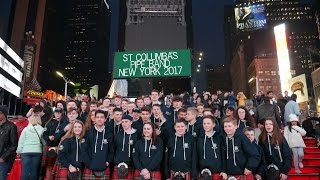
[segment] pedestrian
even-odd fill
[[[284,116],[286,123],[290,123],[290,120],[289,115],[291,114],[295,114],[298,118],[301,114],[299,108],[299,106],[297,102],[296,103],[297,98],[297,95],[292,93],[291,98],[285,106]]]
[[[130,180],[134,178],[134,166],[132,158],[132,155],[135,144],[140,138],[141,135],[138,134],[136,129],[131,128],[132,122],[132,117],[128,115],[127,115],[122,118],[121,122],[123,129],[124,130],[115,135],[114,140],[114,169],[112,175],[112,179],[116,180],[120,179],[122,180],[123,179]]]
[[[168,141],[167,147],[167,151],[166,162],[167,162],[166,167],[168,174],[166,174],[166,178],[175,179],[181,178],[183,177],[187,180],[193,179],[197,179],[198,174],[197,171],[197,156],[196,143],[196,139],[190,135],[186,135],[186,131],[187,127],[184,119],[178,119],[174,124],[174,128],[176,132],[175,135],[170,137]]]
[[[88,115],[89,110],[88,103],[87,101],[82,101],[80,105],[80,110],[78,119],[82,121],[84,124],[86,120]]]
[[[263,124],[263,123],[267,117],[271,117],[275,119],[278,124],[278,128],[279,126],[281,129],[282,125],[279,110],[277,105],[269,103],[272,101],[269,96],[264,96],[263,99],[264,99],[264,103],[257,107],[255,115],[255,118],[256,124]]]
[[[13,120],[10,121],[13,122],[17,127],[18,134],[18,138],[20,138],[20,136],[24,128],[28,126],[29,122],[27,118],[25,118],[21,115],[19,115],[18,114],[17,119]]]
[[[113,132],[108,129],[105,124],[106,120],[106,116],[103,110],[97,110],[95,114],[95,124],[86,132],[87,149],[85,149],[86,155],[89,160],[85,162],[85,166],[83,174],[83,179],[102,179],[106,180],[111,179],[110,172],[110,166],[113,161]]]
[[[108,122],[106,125],[107,130],[113,133],[113,137],[114,136],[118,133],[123,129],[121,123],[122,118],[123,116],[122,109],[120,108],[114,108],[113,113],[113,120]]]
[[[84,137],[85,135],[85,131],[83,122],[77,119],[72,125],[68,132],[64,135],[58,147],[58,159],[53,169],[52,175],[54,179],[77,179],[79,180],[83,178],[81,173],[82,167],[82,163],[86,163],[90,160],[85,152],[87,143]]]
[[[21,179],[24,180],[33,180],[38,178],[39,167],[41,160],[43,148],[43,144],[45,143],[43,139],[43,135],[44,129],[41,125],[41,117],[38,115],[32,115],[32,116],[28,118],[29,123],[27,127],[22,131],[21,137],[19,140],[17,151],[17,154],[21,156],[22,162],[22,172]]]
[[[306,135],[306,131],[301,127],[297,116],[294,114],[290,114],[289,116],[290,120],[290,124],[284,128],[284,136],[287,141],[289,146],[292,150],[295,170],[296,173],[301,173],[301,170],[298,168],[303,168],[303,164],[302,162],[304,155],[304,149],[306,146],[303,140],[302,136],[304,136]]]
[[[7,120],[8,110],[7,106],[1,105],[0,106],[0,157],[0,179],[1,179],[5,180],[7,176],[7,173],[10,172],[14,159],[15,161],[16,152],[18,144],[18,138],[17,127],[11,122]]]
[[[285,180],[288,179],[288,172],[290,171],[292,164],[292,152],[286,140],[282,134],[278,124],[275,119],[271,117],[267,117],[263,123],[264,127],[259,137],[259,145],[262,147],[267,164],[269,168],[266,174],[266,178],[275,179]],[[279,171],[279,177],[274,177],[274,174],[272,174],[268,173],[278,169]],[[271,174],[271,177],[267,177],[270,176]]]
[[[229,117],[223,120],[224,130],[225,134],[223,135],[224,141],[224,149],[226,154],[224,158],[226,165],[226,172],[225,172],[228,176],[228,178],[232,177],[234,178],[252,180],[254,179],[253,175],[253,171],[259,166],[260,160],[260,156],[258,150],[254,146],[248,139],[244,134],[244,133],[237,128],[237,119]]]
[[[237,125],[240,131],[241,131],[245,128],[247,127],[256,128],[256,126],[255,122],[253,118],[245,107],[241,106],[243,107],[238,107],[237,111],[235,112],[237,112],[235,116],[235,117],[237,120]]]
[[[200,173],[199,172],[199,177],[205,176],[206,173],[211,174],[212,178],[210,179],[220,179],[222,175],[223,179],[227,179],[227,174],[224,172],[226,171],[225,166],[224,155],[223,144],[223,140],[221,137],[220,132],[215,130],[216,123],[215,118],[211,115],[207,116],[204,116],[203,121],[203,127],[204,131],[200,133],[197,139],[197,154]]]
[[[162,161],[164,149],[163,141],[157,135],[155,129],[156,131],[155,125],[149,122],[150,123],[145,123],[143,126],[143,137],[142,139],[137,141],[134,147],[135,147],[132,154],[132,158],[134,163],[135,170],[135,174],[134,179],[138,180],[140,175],[140,177],[144,177],[144,179],[161,180],[161,176],[160,167]]]
[[[246,104],[246,99],[247,99],[243,92],[240,92],[238,93],[236,98],[238,102],[238,106],[245,106]]]

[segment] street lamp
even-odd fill
[[[61,77],[62,77],[65,82],[65,90],[64,94],[65,96],[65,100],[67,100],[67,93],[68,83],[74,86],[75,86],[75,84],[67,78],[65,77],[64,76],[61,72],[57,71],[56,70],[56,74]]]

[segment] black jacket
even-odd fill
[[[258,152],[258,151],[245,135],[238,129],[237,129],[233,137],[229,139],[225,134],[224,137],[224,144],[223,142],[225,153],[226,169],[226,173],[232,175],[239,175],[244,173],[244,169],[246,168],[251,171],[255,171],[258,166],[260,162],[260,156]]]
[[[18,146],[18,136],[17,129],[16,125],[11,122],[7,121],[0,125],[0,158],[7,162],[15,158],[17,146]]]
[[[88,114],[88,112],[87,111],[83,111],[85,112],[80,112],[78,117],[79,121],[80,119],[84,124],[87,118]]]
[[[280,171],[280,173],[286,174],[290,171],[292,164],[292,151],[289,146],[287,142],[283,136],[283,142],[279,145],[274,145],[268,142],[268,140],[264,143],[259,142],[259,144],[262,148],[266,159],[267,165],[273,164],[277,165]],[[271,143],[272,138],[273,137],[269,136]],[[280,154],[278,149],[278,148],[280,148]],[[270,151],[271,148],[271,153]]]
[[[275,118],[280,128],[281,126],[281,120],[279,110],[277,105],[267,104],[263,104],[259,106],[258,106],[256,110],[255,117],[256,123],[262,123],[267,117],[271,117]]]
[[[163,144],[163,140],[162,142],[161,138],[157,138],[157,142],[155,144],[153,143],[150,145],[151,140],[147,140],[143,138],[142,139],[136,142],[134,152],[133,150],[132,156],[135,168],[136,169],[140,171],[145,168],[149,171],[159,171],[160,169],[160,165],[162,161],[164,149]]]
[[[49,138],[49,136],[55,136],[56,133],[59,134],[59,128],[61,124],[62,126],[61,122],[62,118],[60,121],[55,120],[57,119],[52,119],[45,125],[44,129],[43,138],[46,142],[46,145],[52,147],[54,147],[58,145],[61,139],[62,138],[56,139],[55,138],[52,142]],[[59,137],[57,136],[56,136],[57,138]]]
[[[186,134],[190,135],[196,138],[198,135],[199,137],[200,131],[201,133],[204,132],[203,127],[203,120],[199,118],[197,118],[196,122],[192,125],[191,126],[188,122],[187,126],[187,130]]]

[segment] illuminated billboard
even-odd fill
[[[244,32],[247,31],[252,31],[260,29],[266,26],[267,22],[266,17],[266,8],[265,4],[250,4],[241,6],[235,8],[235,15],[236,25],[237,29]]]
[[[291,92],[291,91],[288,80],[289,81],[290,80],[292,76],[291,75],[290,62],[288,49],[287,44],[286,31],[286,27],[284,23],[274,27],[274,31],[276,44],[277,54],[278,62],[279,74],[280,78],[281,90],[282,94],[285,91]]]

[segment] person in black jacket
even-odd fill
[[[80,110],[78,119],[82,121],[84,124],[86,120],[89,112],[88,102],[84,101],[82,101],[80,105]]]
[[[76,120],[72,125],[70,129],[62,139],[60,144],[58,148],[58,159],[53,169],[53,177],[56,179],[67,179],[69,175],[67,174],[77,174],[77,178],[75,179],[81,179],[82,177],[81,171],[82,169],[82,163],[84,163],[88,161],[89,160],[84,151],[86,148],[87,143],[84,137],[85,135],[85,130],[83,122],[79,120]]]
[[[278,127],[281,127],[281,119],[278,106],[274,104],[271,104],[271,100],[268,96],[264,96],[263,99],[264,99],[264,103],[257,107],[255,114],[255,118],[256,124],[263,124],[264,120],[268,117],[272,117],[277,120],[275,121],[278,123]]]
[[[7,119],[8,110],[7,106],[1,105],[0,108],[0,179],[6,179],[8,171],[9,173],[16,155],[16,152],[18,144],[18,136],[17,129],[16,125],[11,122],[10,123]]]
[[[264,128],[262,132],[259,137],[259,144],[262,148],[266,159],[267,165],[276,165],[280,172],[280,176],[279,179],[283,180],[288,179],[288,175],[287,175],[291,168],[292,164],[292,151],[289,146],[286,140],[282,134],[278,124],[275,119],[271,117],[267,117],[264,123]]]
[[[112,179],[116,180],[117,179],[133,179],[134,175],[134,166],[132,158],[132,155],[135,143],[139,140],[141,135],[138,134],[137,130],[131,127],[132,123],[132,117],[128,115],[125,115],[122,119],[121,123],[123,128],[123,130],[114,136],[114,169],[112,177]]]
[[[190,135],[186,135],[186,131],[187,127],[184,119],[177,119],[174,125],[174,128],[176,132],[175,135],[170,137],[167,146],[167,156],[168,160],[166,165],[166,169],[170,171],[166,173],[166,178],[174,179],[183,177],[186,179],[197,179],[198,174],[197,171],[197,160],[196,139]]]
[[[201,131],[203,131],[202,119],[197,119],[198,112],[196,108],[192,107],[189,107],[187,110],[186,118],[185,119],[187,122],[187,133],[185,134],[191,135],[196,138],[199,135]]]
[[[143,126],[143,135],[144,137],[140,140],[136,142],[133,152],[132,156],[135,168],[135,177],[133,178],[138,179],[140,175],[147,179],[157,180],[161,180],[161,178],[160,166],[163,156],[164,149],[163,145],[163,141],[156,135],[155,128],[154,124],[150,123],[145,123]]]
[[[261,158],[260,158],[261,160],[258,167],[253,173],[254,177],[258,180],[262,180],[263,176],[264,177],[267,164],[265,159],[264,154],[262,147],[258,145],[256,140],[255,139],[255,133],[254,128],[248,127],[246,127],[243,131],[244,133],[250,141],[258,150],[259,154]]]
[[[215,126],[216,126],[215,119],[213,116],[209,115],[210,116],[204,116],[203,119],[203,126],[204,132],[200,133],[197,139],[197,147],[198,161],[200,173],[200,176],[203,175],[206,170],[209,170],[212,175],[212,179],[220,179],[222,175],[224,180],[225,179],[227,178],[227,174],[225,173],[226,169],[224,160],[223,141],[220,131],[216,131]]]
[[[226,154],[225,158],[226,164],[226,172],[229,177],[235,176],[233,177],[244,179],[253,179],[253,175],[252,172],[254,172],[258,166],[260,162],[260,156],[257,149],[254,146],[243,133],[243,132],[237,129],[237,119],[228,117],[223,120],[225,134],[224,137],[224,147]]]
[[[109,131],[105,125],[106,117],[104,110],[97,110],[95,113],[95,125],[90,128],[87,133],[86,136],[87,145],[85,151],[86,155],[89,160],[85,162],[85,167],[83,177],[83,179],[111,179],[110,172],[110,168],[109,168],[112,163],[113,159],[113,146],[112,148],[113,140],[113,135],[112,131]]]
[[[256,126],[256,124],[253,118],[250,114],[248,110],[244,107],[238,107],[238,109],[236,111],[235,117],[237,120],[237,125],[239,130],[242,131],[243,131],[244,128],[248,127],[255,128]]]
[[[106,122],[106,127],[108,130],[108,131],[112,132],[113,136],[114,136],[119,133],[123,129],[121,123],[122,118],[123,114],[121,109],[119,108],[115,108],[113,111],[113,117],[114,119],[110,121],[107,124]]]

